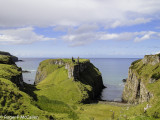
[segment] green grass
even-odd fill
[[[49,98],[53,100],[53,99],[60,100],[66,102],[77,102],[81,100],[81,95],[77,86],[75,85],[76,83],[71,80],[73,79],[68,79],[67,69],[66,71],[63,66],[62,68],[60,68],[52,72],[53,73],[49,75],[44,79],[46,80],[41,81],[37,86],[38,91],[36,91],[36,95],[37,94],[40,96],[44,96],[44,95]],[[54,92],[55,91],[57,92]]]
[[[21,73],[20,68],[16,67],[18,66],[5,64],[0,64],[0,78],[3,78],[10,79],[14,76],[20,75]]]
[[[42,118],[45,119],[45,117],[42,117],[42,116],[46,114],[38,108],[33,104],[32,103],[33,99],[25,93],[19,90],[19,89],[15,84],[10,81],[6,79],[0,78],[0,87],[1,85],[0,90],[0,115],[9,115],[13,116],[18,115],[31,115],[29,116],[35,115],[39,116],[39,114],[42,114],[41,119]]]
[[[11,58],[10,56],[2,55],[0,55],[0,64],[14,64],[14,63]]]

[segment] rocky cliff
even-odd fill
[[[82,63],[76,64],[73,63],[72,65],[70,62],[66,62],[61,59],[56,59],[49,62],[50,65],[52,65],[65,66],[65,68],[68,72],[68,76],[69,80],[71,78],[73,78],[74,81],[77,81],[75,80],[79,81],[80,79],[80,73],[82,73],[88,66],[89,68],[89,64],[91,64],[88,60]],[[47,74],[47,72],[45,75],[45,71],[44,71],[40,68],[42,68],[41,65],[38,69],[35,81],[35,85],[36,84],[45,79]]]
[[[146,55],[143,59],[139,60],[136,61],[132,63],[129,69],[128,76],[123,93],[122,98],[124,102],[127,102],[135,104],[146,102],[150,102],[149,101],[154,95],[154,94],[150,88],[151,84],[155,82],[160,79],[160,70],[159,72],[160,66],[160,54],[155,54],[157,55]]]
[[[73,90],[76,85],[78,87],[74,89],[77,91],[77,88],[80,93],[77,92],[77,97],[78,95],[78,94],[82,94],[82,98],[78,101],[82,101],[81,102],[93,100],[100,96],[101,92],[104,87],[101,74],[99,71],[89,60],[85,59],[80,59],[80,60],[79,64],[77,61],[73,62],[72,61],[71,59],[51,59],[41,62],[40,64],[37,71],[35,82],[35,84],[39,85],[40,82],[42,86],[44,84],[42,83],[49,81],[48,79],[52,79],[53,80],[49,83],[51,84],[55,84],[59,79],[62,79],[60,84],[57,84],[60,86],[62,82],[66,82],[67,78],[69,83],[70,82],[70,85],[66,86],[63,86],[65,87],[60,89],[65,89],[71,91]],[[55,75],[53,75],[55,71],[61,70],[62,68],[62,72],[61,73],[59,72]],[[71,84],[73,84],[73,89],[71,90],[68,86],[72,85]],[[56,76],[57,74],[61,74],[60,75],[57,79]],[[60,87],[56,89],[58,90]],[[51,75],[52,77],[52,78],[50,77]],[[67,77],[64,77],[65,76]]]
[[[13,62],[17,62],[18,61],[18,57],[14,56],[7,52],[1,51],[0,50],[0,55],[3,55],[10,56],[13,61]]]
[[[139,78],[139,77],[136,72],[137,71],[135,71],[130,68],[129,71],[127,81],[125,85],[125,87],[123,93],[122,98],[124,102],[127,102],[135,104],[146,102],[150,101],[149,100],[152,96],[152,95],[147,89],[145,86],[145,84],[143,82],[142,78]]]

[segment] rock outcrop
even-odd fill
[[[65,79],[72,80],[72,82],[75,82],[75,85],[79,83],[80,81],[80,83],[91,87],[91,90],[87,90],[86,88],[83,88],[87,93],[89,97],[81,101],[84,102],[96,99],[97,98],[101,95],[101,92],[104,87],[101,74],[97,68],[88,60],[83,60],[85,59],[79,60],[82,62],[74,62],[70,60],[72,59],[51,59],[41,62],[40,64],[37,71],[35,82],[36,85],[47,78],[47,76],[49,76],[55,70],[62,68],[67,72],[67,78]],[[82,85],[81,87],[83,87]]]
[[[160,79],[159,67],[160,63],[160,54],[155,54],[157,55],[145,55],[143,59],[141,60],[134,61],[131,65],[129,69],[128,76],[124,89],[122,97],[122,100],[125,102],[136,104],[140,103],[147,102],[153,97],[153,93],[152,93],[147,89],[147,85],[150,84],[154,83],[155,81]]]
[[[73,77],[75,81],[80,79],[80,73],[84,71],[90,63],[89,61],[85,63],[80,63],[76,65],[72,66],[71,67],[69,63],[66,63],[65,65],[65,69],[69,70],[68,71],[68,78],[69,78]]]
[[[154,65],[158,63],[160,63],[160,54],[156,54],[158,55],[145,55],[143,59],[142,60],[143,64],[149,64]]]
[[[123,92],[122,99],[125,103],[126,102],[134,104],[142,103],[144,102],[148,102],[149,100],[153,95],[149,92],[145,86],[145,84],[143,83],[141,78],[139,78],[135,71],[130,68],[129,71],[127,81],[125,85],[125,87]]]

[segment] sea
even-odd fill
[[[121,99],[124,86],[125,83],[122,80],[127,78],[128,74],[128,71],[129,67],[133,61],[140,59],[138,58],[89,58],[91,62],[92,63],[99,69],[102,74],[103,82],[106,87],[102,92],[101,95],[101,99],[103,100],[112,101],[121,102],[122,99]],[[35,76],[36,76],[36,72],[40,62],[46,59],[50,59],[48,58],[21,58],[19,59],[24,61],[22,62],[16,62],[17,66],[21,67],[23,71],[24,70],[30,71],[27,73],[23,73],[23,81],[29,84],[34,84]]]

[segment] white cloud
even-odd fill
[[[42,35],[38,35],[35,33],[33,28],[31,27],[25,27],[25,28],[9,29],[4,30],[0,30],[0,44],[30,44],[34,42],[41,41],[55,40],[55,38],[49,38]]]
[[[159,10],[160,12],[160,1],[158,0],[0,0],[0,26],[3,27],[9,27],[28,26],[26,25],[33,26],[54,26],[59,25],[72,26],[76,26],[82,24],[94,23],[99,24],[108,25],[107,28],[110,27],[124,26],[127,25],[127,26],[149,22],[156,17],[160,15]]]
[[[145,40],[154,39],[152,38],[160,39],[158,37],[159,33],[151,31],[146,31],[148,32],[142,32],[145,33],[140,36],[135,38],[134,41],[135,42],[140,42]]]
[[[60,38],[65,41],[70,43],[71,46],[77,46],[84,45],[90,43],[95,40],[97,40],[98,36],[96,36],[98,32],[96,31],[99,29],[97,25],[93,24],[84,24],[86,25],[82,25],[77,28],[72,28],[68,29],[68,33]]]
[[[61,39],[67,42],[72,46],[79,46],[87,44],[97,40],[109,40],[122,41],[126,41],[131,40],[135,42],[140,42],[146,40],[150,40],[155,39],[160,40],[160,32],[148,31],[132,32],[113,33],[102,32],[98,31],[97,33],[97,29],[96,25],[94,28],[92,25],[87,25],[83,26],[78,27],[80,28],[73,28],[69,29],[67,34],[61,37]],[[84,27],[86,26],[87,26],[88,27]]]
[[[111,23],[111,25],[107,27],[115,28],[121,26],[129,26],[139,24],[144,24],[149,22],[153,19],[149,18],[137,18],[135,19],[128,19],[127,21],[127,19],[119,21],[114,21],[116,22]]]
[[[130,26],[138,24],[144,24],[150,22],[155,19],[157,19],[160,15],[160,0],[0,0],[0,28],[10,28],[15,27],[18,29],[12,29],[0,30],[0,44],[29,44],[38,41],[55,40],[55,38],[49,38],[42,35],[35,34],[33,27],[25,27],[28,26],[35,26],[44,27],[53,26],[53,31],[62,31],[68,33],[65,35],[60,37],[61,39],[66,41],[72,46],[84,45],[92,42],[96,40],[132,40],[135,42],[140,42],[145,40],[154,39],[159,39],[160,33],[151,31],[133,32],[113,33],[101,32],[101,28],[115,28],[121,26]]]

